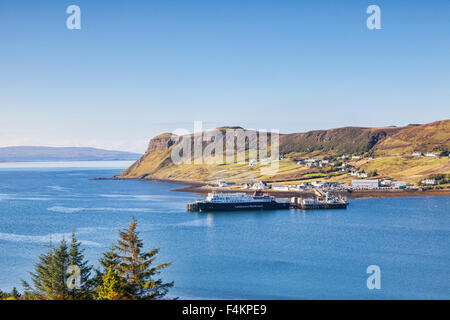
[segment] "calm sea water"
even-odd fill
[[[186,203],[200,197],[196,195],[169,191],[176,185],[134,181],[94,181],[89,178],[115,175],[122,169],[100,168],[71,168],[66,166],[59,168],[0,168],[0,290],[9,291],[14,285],[20,288],[20,279],[28,279],[39,254],[46,251],[50,238],[57,241],[75,231],[84,244],[87,258],[96,266],[98,258],[116,241],[119,229],[126,228],[133,215],[138,219],[139,230],[147,249],[160,248],[159,262],[173,261],[173,265],[163,273],[165,280],[175,280],[175,286],[171,291],[171,297],[193,298],[293,299],[304,298],[402,299],[415,298],[429,299],[450,298],[450,197],[429,197],[353,200],[347,210],[302,211],[298,210],[286,210],[261,212],[211,213],[186,213]],[[377,264],[381,269],[381,290],[368,290],[366,286],[366,267]]]

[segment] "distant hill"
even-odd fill
[[[450,164],[448,157],[436,158],[423,158],[411,157],[412,151],[431,152],[438,154],[444,154],[450,150],[450,119],[421,125],[410,125],[402,127],[391,126],[374,128],[358,127],[348,127],[325,130],[318,130],[302,133],[280,134],[279,145],[280,154],[286,158],[280,162],[280,170],[274,175],[263,175],[259,169],[264,166],[262,162],[252,168],[246,163],[224,164],[185,164],[175,165],[171,160],[171,152],[181,139],[167,134],[163,134],[151,139],[146,153],[130,167],[121,174],[119,178],[164,179],[203,181],[211,181],[222,179],[237,181],[254,180],[281,181],[292,181],[303,180],[309,176],[317,176],[322,171],[318,169],[311,170],[297,164],[295,159],[300,158],[316,157],[320,159],[326,157],[331,158],[346,154],[350,156],[357,155],[367,160],[350,161],[355,168],[373,172],[377,171],[380,175],[411,181],[415,181],[430,174],[450,172]],[[335,171],[324,174],[337,179],[351,179],[348,173]],[[224,132],[231,127],[216,128]],[[248,144],[244,152],[248,160]],[[202,148],[207,147],[208,143],[203,142]]]
[[[16,146],[12,147],[0,147],[0,162],[27,161],[94,161],[131,160],[137,160],[141,155],[134,153],[119,151],[115,151],[84,147],[51,147],[29,146]]]

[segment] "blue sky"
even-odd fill
[[[354,125],[365,126],[404,125],[411,123],[423,123],[450,118],[450,1],[286,1],[206,0],[115,1],[77,0],[33,1],[0,0],[0,146],[19,145],[90,146],[143,152],[151,136],[179,128],[193,129],[193,120],[203,120],[205,128],[227,125],[292,132]],[[366,26],[366,7],[376,3],[381,9],[382,30],[368,30]],[[73,3],[81,7],[82,30],[66,29],[66,8]]]

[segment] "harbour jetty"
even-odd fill
[[[296,197],[292,197],[290,202],[292,207],[301,209],[305,210],[318,209],[346,209],[348,205],[348,201],[344,198],[339,196],[333,196],[328,193],[325,193],[317,189],[313,189],[316,194],[316,199],[307,199]]]

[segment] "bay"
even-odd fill
[[[171,184],[140,181],[90,180],[96,177],[110,177],[120,172],[125,164],[91,166],[83,165],[45,165],[38,168],[14,166],[0,168],[0,290],[10,291],[14,285],[21,291],[21,278],[27,281],[39,254],[47,250],[50,239],[57,243],[62,237],[69,238],[73,229],[82,242],[88,259],[95,267],[100,256],[118,239],[118,230],[126,227],[134,215],[138,221],[138,229],[147,249],[160,248],[158,262],[172,261],[173,265],[162,273],[163,279],[176,282],[169,296],[191,299],[440,299],[450,299],[450,218],[449,213],[450,197],[418,197],[352,200],[347,210],[304,211],[296,210],[201,213],[186,213],[186,203],[202,197],[194,194],[170,191],[178,186]],[[369,275],[365,271],[370,264],[381,268],[381,290],[369,290],[365,284]]]

